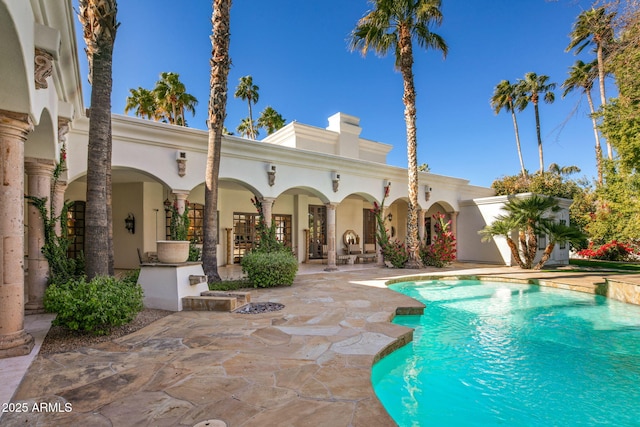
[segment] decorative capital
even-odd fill
[[[35,50],[34,64],[35,62],[35,83],[36,89],[44,89],[48,88],[48,83],[47,85],[46,79],[52,75],[53,60],[53,56],[49,53],[41,49],[37,48]]]
[[[69,126],[70,120],[65,118],[60,118],[59,116],[58,121],[58,138],[59,144],[63,145],[64,144],[66,143],[66,138],[69,131]]]

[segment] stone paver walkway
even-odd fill
[[[229,426],[387,426],[395,425],[375,396],[370,380],[371,366],[382,354],[409,341],[413,335],[410,329],[390,323],[398,308],[420,309],[422,304],[385,288],[386,280],[409,273],[442,274],[443,270],[393,270],[374,267],[360,270],[298,275],[292,287],[252,291],[252,302],[277,302],[286,305],[282,311],[256,315],[207,312],[181,312],[170,315],[135,333],[110,342],[71,352],[36,357],[11,401],[28,411],[3,413],[0,423],[4,426],[40,425],[45,426],[76,425],[109,426],[193,426],[208,420],[222,420]],[[532,277],[532,273],[507,267],[497,268],[458,265],[446,274],[488,274],[521,278]],[[562,273],[533,273],[548,279],[577,280],[576,285],[601,281],[601,276],[576,277]]]

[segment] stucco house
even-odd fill
[[[78,59],[79,46],[74,31],[77,20],[70,1],[30,0],[0,0],[0,175],[2,179],[0,203],[0,358],[30,353],[34,340],[23,330],[25,310],[41,310],[48,267],[42,255],[43,229],[39,213],[25,201],[24,195],[50,197],[52,172],[65,146],[68,167],[52,196],[53,208],[58,213],[64,201],[74,201],[68,220],[74,241],[69,255],[79,255],[84,245],[84,205],[89,121],[83,101]],[[387,186],[391,185],[384,214],[392,237],[403,240],[406,235],[407,209],[407,170],[386,164],[391,145],[359,137],[362,131],[358,117],[338,112],[329,118],[326,129],[293,122],[259,142],[232,136],[223,137],[219,189],[219,232],[218,261],[221,266],[238,263],[255,238],[256,211],[250,199],[261,198],[267,219],[276,222],[278,237],[291,247],[299,262],[325,262],[330,269],[339,267],[348,244],[356,244],[362,251],[375,245],[375,224],[371,210],[374,202],[380,202]],[[191,220],[190,238],[200,239],[204,198],[203,188],[208,132],[113,114],[113,201],[113,238],[116,269],[138,268],[140,254],[154,253],[157,241],[167,238],[166,203],[176,202],[182,209],[189,201]],[[420,199],[419,231],[421,239],[429,241],[433,231],[431,216],[438,212],[446,214],[458,239],[458,259],[511,265],[510,255],[503,242],[481,243],[478,231],[498,214],[505,198],[496,198],[492,189],[470,185],[468,180],[421,172],[419,178]],[[568,249],[557,248],[553,260],[559,264],[568,260]]]

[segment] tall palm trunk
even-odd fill
[[[409,259],[406,268],[420,268],[418,228],[418,178],[417,155],[416,110],[416,98],[412,68],[413,60],[411,34],[408,27],[402,26],[399,32],[400,68],[403,79],[403,101],[405,106],[404,115],[406,124],[407,138],[408,173],[408,212],[407,247],[409,251]]]
[[[228,75],[230,66],[229,50],[230,36],[230,16],[231,0],[213,0],[212,27],[212,49],[210,83],[210,93],[208,117],[209,123],[208,150],[206,166],[205,187],[205,199],[203,233],[204,238],[202,259],[204,271],[210,281],[221,281],[217,268],[217,244],[219,240],[217,227],[218,181],[220,165],[223,127],[226,114]]]
[[[597,61],[598,67],[599,85],[601,104],[602,109],[604,109],[606,105],[605,82],[605,72],[604,59],[603,48],[602,43],[598,43],[597,50]],[[608,159],[611,160],[613,159],[613,152],[612,147],[609,141],[606,141]]]
[[[249,116],[250,122],[250,127],[251,139],[256,139],[256,135],[254,127],[254,124],[252,116],[252,108],[251,103],[252,105],[252,100],[250,96],[248,99]]]
[[[511,112],[514,128],[518,154],[521,167],[521,172],[523,176],[527,176],[527,173],[524,164],[519,134],[519,130],[513,103],[509,100],[509,107]]]
[[[591,114],[590,115],[596,143],[595,148],[596,162],[598,178],[598,184],[602,186],[603,182],[602,157],[602,150],[600,141],[599,134],[597,127],[597,122],[595,116],[595,112],[594,105],[590,91],[591,90],[585,90]]]
[[[541,129],[540,124],[538,104],[537,100],[533,101],[534,107],[536,127],[537,138],[539,157],[540,174],[544,172],[544,168],[543,151],[541,136]]]
[[[85,231],[85,261],[86,275],[90,279],[98,275],[109,275],[113,269],[113,249],[111,241],[111,147],[112,143],[111,112],[112,70],[113,48],[118,24],[116,20],[117,5],[115,0],[97,2],[93,0],[81,0],[79,6],[79,17],[82,24],[88,59],[90,65],[89,80],[92,85],[87,165],[87,177]]]

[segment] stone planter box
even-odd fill
[[[186,262],[189,256],[189,241],[178,241],[162,240],[157,242],[157,253],[159,263],[176,264]]]

